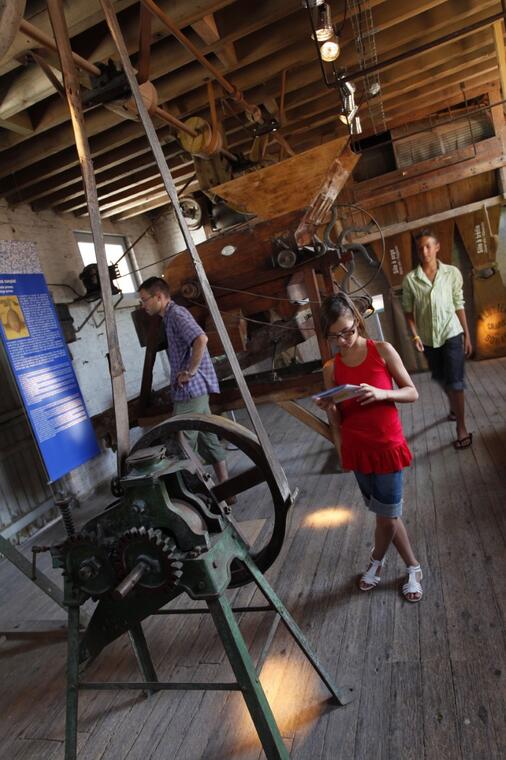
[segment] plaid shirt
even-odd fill
[[[196,374],[190,381],[182,386],[178,385],[176,379],[178,373],[189,369],[193,342],[199,336],[205,334],[188,310],[171,301],[164,314],[163,319],[168,345],[167,353],[171,369],[171,376],[172,396],[174,401],[180,401],[220,392],[217,377],[209,353],[206,347]]]

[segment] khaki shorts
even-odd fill
[[[206,464],[214,464],[225,460],[226,454],[215,433],[199,431],[185,431],[184,434],[193,450],[196,451]],[[209,405],[209,395],[198,397],[180,401],[175,401],[173,406],[174,410],[174,414],[188,414],[197,413],[210,415],[211,411]]]

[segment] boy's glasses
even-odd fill
[[[139,304],[142,305],[146,304],[148,301],[155,297],[154,295],[151,295],[144,299],[142,298],[139,299]]]
[[[350,328],[341,331],[337,333],[329,333],[327,337],[337,340],[346,340],[352,337],[356,331],[357,327],[355,321]]]

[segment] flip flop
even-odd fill
[[[457,421],[456,420],[456,416],[454,412],[452,411],[451,410],[447,417],[447,420],[451,422]]]
[[[470,433],[462,439],[458,439],[453,442],[453,445],[456,450],[466,449],[472,445],[472,433]]]

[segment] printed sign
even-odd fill
[[[99,453],[96,437],[83,400],[55,310],[40,265],[35,245],[29,242],[13,241],[0,241],[0,335],[36,441],[50,480],[54,481]]]

